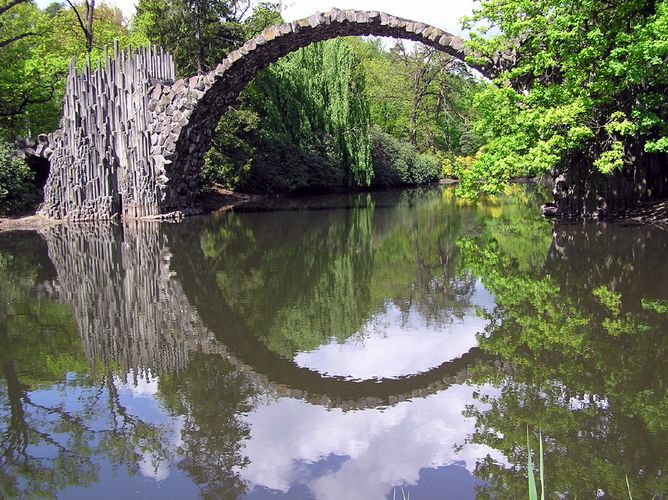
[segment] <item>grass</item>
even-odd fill
[[[529,500],[538,500],[538,495],[533,467],[532,454],[529,436],[529,429],[527,425],[527,439],[528,461],[527,470],[528,468],[528,482]],[[539,429],[539,474],[541,490],[541,500],[545,500],[544,475],[543,450],[542,439],[542,434]]]
[[[528,456],[527,460],[528,492],[529,500],[538,500],[538,494],[534,472],[529,434],[529,429],[527,425],[527,446]],[[541,500],[545,500],[545,492],[543,451],[542,434],[541,430],[539,428],[539,477],[541,489]],[[632,492],[627,474],[626,477],[626,483],[629,500],[633,500]]]

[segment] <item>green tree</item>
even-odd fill
[[[137,12],[133,24],[133,30],[151,42],[161,46],[173,55],[179,76],[190,76],[195,73],[202,73],[210,70],[220,63],[227,53],[245,41],[245,31],[241,21],[251,5],[247,0],[140,0],[137,6]]]
[[[86,35],[81,31],[76,13],[71,9],[66,9],[55,3],[41,11],[32,1],[24,1],[0,14],[0,39],[16,39],[11,43],[0,47],[0,139],[13,140],[18,136],[31,136],[52,131],[57,128],[62,110],[62,98],[64,90],[64,81],[71,60],[75,58],[81,66],[89,55],[94,62],[101,58],[105,46],[109,46],[117,39],[122,48],[131,43],[121,10],[101,3],[95,7],[95,16],[91,27],[92,39],[88,40]],[[73,6],[81,8],[77,3]]]
[[[650,154],[668,152],[667,122],[668,98],[668,2],[628,0],[612,3],[601,0],[589,0],[581,2],[498,0],[486,0],[465,25],[474,29],[469,46],[484,62],[503,52],[505,68],[496,79],[497,86],[488,88],[478,96],[476,105],[481,114],[475,129],[488,140],[463,180],[464,192],[495,192],[514,175],[534,175],[554,169],[579,168],[587,172],[612,173],[648,163]]]
[[[24,160],[17,157],[12,144],[4,143],[0,143],[0,214],[8,213],[25,208],[30,202],[34,193],[34,189],[31,183],[33,176],[33,172],[29,169]]]

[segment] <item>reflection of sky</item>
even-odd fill
[[[454,318],[450,324],[438,325],[428,321],[414,308],[407,313],[401,311],[395,304],[388,302],[384,312],[376,315],[363,326],[359,333],[340,343],[335,340],[312,351],[297,354],[294,359],[296,364],[331,376],[339,376],[355,379],[390,378],[425,372],[446,362],[460,357],[477,344],[476,333],[483,331],[488,322],[475,315],[475,306],[490,308],[494,303],[493,299],[479,282],[471,300],[472,305],[462,319]]]
[[[338,409],[330,409],[291,398],[267,399],[248,414],[238,416],[249,424],[250,434],[242,449],[250,463],[238,472],[247,484],[250,498],[274,498],[361,499],[391,497],[394,487],[405,486],[412,497],[431,498],[437,493],[439,498],[472,498],[476,481],[471,474],[477,462],[488,455],[501,463],[507,463],[500,453],[485,446],[464,443],[474,430],[475,420],[462,415],[466,405],[475,403],[472,395],[474,391],[496,397],[498,391],[487,386],[455,385],[437,394],[404,402],[388,408],[344,412]],[[116,498],[128,495],[146,498],[190,498],[197,495],[197,486],[177,465],[183,458],[178,451],[186,417],[171,415],[160,403],[157,378],[149,375],[142,378],[114,379],[120,404],[132,415],[159,428],[165,456],[154,456],[149,450],[135,449],[139,456],[136,472],[110,463],[107,458],[96,459],[98,481],[85,486],[64,488],[59,495],[64,498]],[[32,392],[31,397],[43,403],[62,401],[64,411],[75,412],[83,410],[81,403],[98,391],[94,385],[83,388],[68,384]],[[94,427],[109,429],[110,422],[104,420],[90,422]],[[65,438],[55,435],[56,441]],[[104,405],[104,397],[97,403]]]
[[[434,469],[453,464],[461,464],[469,473],[463,477],[472,483],[471,473],[477,461],[488,455],[505,464],[505,460],[499,453],[485,446],[464,443],[467,436],[474,432],[474,420],[463,416],[465,405],[472,403],[473,387],[458,384],[433,396],[402,403],[390,408],[346,412],[336,409],[332,410],[293,399],[283,398],[260,406],[246,417],[251,427],[251,435],[244,450],[251,463],[240,472],[251,488],[286,492],[300,482],[318,499],[357,499],[382,498],[390,492],[394,486],[416,484],[425,470]],[[326,466],[336,456],[337,467]],[[485,393],[492,393],[491,388],[482,388]],[[314,470],[320,470],[321,474],[313,474]]]

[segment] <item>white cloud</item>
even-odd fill
[[[398,404],[392,408],[344,412],[338,409],[331,410],[294,399],[283,398],[258,407],[246,417],[251,427],[250,439],[246,442],[245,453],[251,461],[239,474],[252,485],[285,492],[296,482],[305,483],[318,499],[361,498],[383,498],[394,486],[417,483],[421,469],[440,467],[462,462],[469,472],[473,471],[476,462],[488,455],[504,465],[508,461],[497,451],[483,445],[463,444],[474,430],[475,420],[462,415],[466,405],[471,402],[473,390],[493,395],[499,392],[489,387],[476,387],[457,385],[432,396]],[[338,470],[316,467],[313,474],[304,474],[305,467],[333,456],[343,457],[344,461]]]

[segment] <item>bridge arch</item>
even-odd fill
[[[156,46],[122,53],[115,44],[112,56],[105,53],[104,63],[96,69],[88,65],[78,72],[73,61],[67,79],[60,129],[45,137],[37,148],[25,147],[25,155],[43,156],[50,161],[49,175],[44,190],[44,201],[40,213],[49,218],[75,220],[101,220],[180,216],[194,206],[194,195],[197,191],[199,174],[217,122],[259,71],[287,54],[313,43],[343,36],[376,35],[418,41],[463,61],[469,53],[461,38],[424,23],[407,20],[376,11],[334,10],[269,28],[231,53],[211,72],[175,81],[175,68],[171,56]],[[500,54],[475,68],[488,77],[493,77],[513,56]]]
[[[461,38],[424,23],[404,19],[376,11],[334,10],[326,13],[317,13],[307,18],[267,28],[260,34],[229,54],[216,68],[207,74],[180,80],[171,85],[157,85],[152,93],[149,104],[152,132],[159,134],[151,151],[156,163],[156,170],[161,174],[158,180],[158,190],[161,194],[160,204],[162,214],[193,205],[192,197],[205,153],[209,149],[212,133],[220,118],[259,71],[288,54],[313,43],[344,36],[376,35],[418,41],[463,61],[468,54]],[[492,77],[496,71],[495,63],[476,67],[484,76]]]

